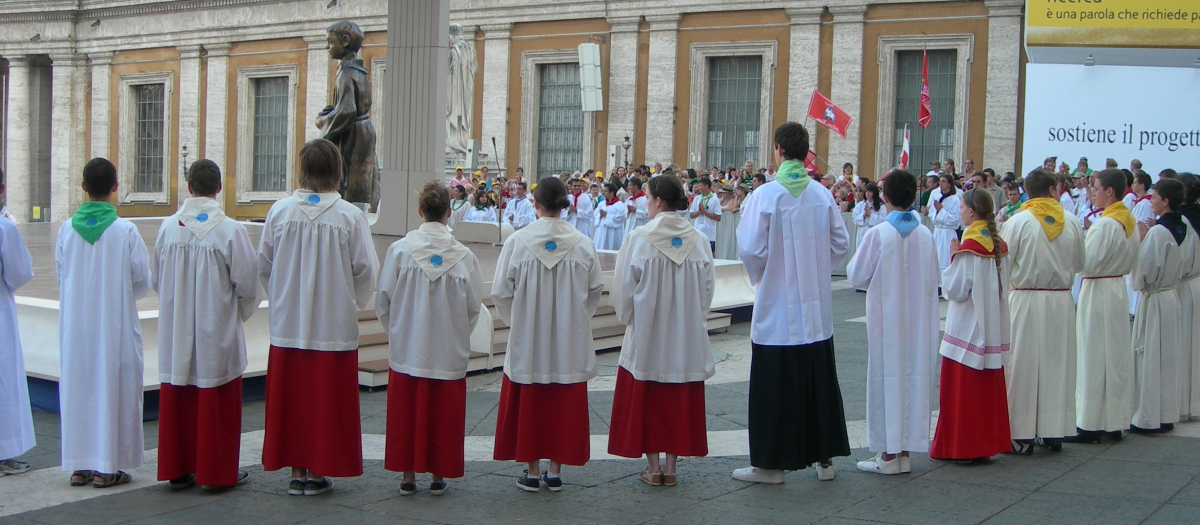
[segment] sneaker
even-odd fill
[[[908,456],[899,456],[900,464],[900,473],[912,473],[911,458]]]
[[[326,477],[320,481],[310,480],[305,482],[303,494],[307,496],[313,496],[322,494],[332,489],[333,487],[333,480],[327,477]]]
[[[27,462],[18,461],[14,459],[7,459],[0,462],[0,477],[11,475],[17,475],[25,473],[30,470],[30,466]]]
[[[732,476],[736,480],[748,482],[772,484],[781,484],[785,483],[784,470],[761,469],[756,467],[747,467],[733,471]]]
[[[552,492],[559,492],[563,489],[563,484],[561,478],[557,476],[553,477],[549,477],[548,472],[542,472],[542,481],[546,484],[548,489]]]
[[[233,485],[223,486],[217,486],[201,485],[201,488],[205,490],[217,490],[226,489],[246,484],[250,481],[250,474],[246,471],[239,471],[235,482]]]
[[[399,489],[399,494],[403,496],[408,496],[414,494],[417,490],[415,482],[401,482]]]
[[[528,470],[525,470],[523,476],[516,478],[516,485],[522,490],[528,492],[538,492],[540,489],[540,481],[536,478],[532,478],[528,476]]]
[[[868,460],[858,462],[857,467],[859,471],[888,475],[901,474],[900,458],[894,458],[890,461],[882,459],[882,453],[880,453]]]
[[[306,482],[304,479],[292,479],[289,484],[288,491],[288,495],[299,496],[304,495]]]
[[[186,489],[193,485],[195,478],[195,474],[188,474],[186,475],[169,481],[169,487],[174,490],[181,490]]]
[[[826,461],[824,462],[819,462],[816,467],[817,475],[819,481],[833,481],[836,477],[836,470],[831,461]]]
[[[448,489],[448,484],[444,481],[439,482],[431,482],[429,489],[431,495],[442,495],[446,493]]]

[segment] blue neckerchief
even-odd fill
[[[889,213],[885,220],[893,226],[900,234],[904,239],[915,230],[920,223],[911,212],[897,210]]]

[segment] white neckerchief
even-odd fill
[[[689,221],[677,213],[659,213],[648,223],[633,230],[645,238],[657,249],[678,265],[683,263],[696,245],[700,242],[701,238],[708,239],[702,233],[695,229]]]
[[[430,281],[435,281],[452,268],[471,251],[452,237],[449,227],[439,222],[425,222],[416,230],[411,231],[400,241],[405,249],[415,261]]]
[[[552,269],[573,250],[583,238],[582,234],[571,224],[561,219],[543,217],[538,219],[515,234],[511,238],[523,243],[547,269]]]
[[[180,223],[199,239],[203,238],[222,221],[226,218],[219,204],[215,199],[206,197],[193,197],[185,200],[176,216]]]
[[[322,193],[317,193],[304,189],[298,189],[292,194],[299,207],[311,220],[314,220],[337,202],[341,198],[338,192]]]

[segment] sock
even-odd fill
[[[559,474],[552,473],[547,471],[546,475],[547,479],[557,479],[559,478]]]

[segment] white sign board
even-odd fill
[[[1022,174],[1038,168],[1047,156],[1058,156],[1058,163],[1066,162],[1073,170],[1081,157],[1088,157],[1090,169],[1103,169],[1106,158],[1115,158],[1120,168],[1128,169],[1130,160],[1141,159],[1145,171],[1155,178],[1161,169],[1196,172],[1200,170],[1200,69],[1117,66],[1095,66],[1029,63],[1026,68]]]

